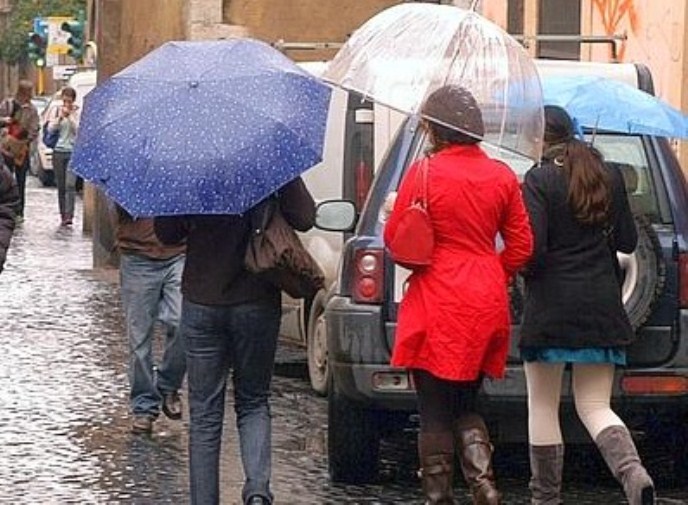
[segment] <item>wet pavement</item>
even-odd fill
[[[188,503],[186,455],[187,423],[158,419],[151,437],[130,435],[127,407],[126,345],[114,271],[93,271],[90,237],[82,235],[80,224],[71,229],[59,228],[55,188],[43,188],[30,177],[27,199],[26,220],[17,230],[4,272],[0,276],[0,452],[0,504],[124,503],[129,504]],[[274,463],[273,488],[278,504],[398,504],[421,503],[412,431],[384,444],[381,476],[377,484],[365,486],[338,486],[328,482],[326,444],[326,400],[310,393],[301,351],[282,345],[274,386]],[[617,484],[611,480],[594,455],[568,461],[565,504],[625,504]],[[522,450],[501,450],[496,465],[506,505],[528,503],[526,457]],[[222,503],[237,504],[243,479],[238,457],[230,396],[228,403],[222,462]],[[661,503],[688,503],[688,490],[674,487],[660,488]],[[459,503],[469,504],[465,488],[458,483]],[[77,201],[77,223],[81,222],[81,201]]]

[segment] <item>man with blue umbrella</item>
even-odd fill
[[[192,504],[219,504],[219,460],[227,380],[231,369],[240,446],[246,479],[241,500],[250,505],[271,504],[271,420],[268,400],[281,313],[281,289],[245,269],[243,261],[251,230],[250,209],[266,198],[276,198],[284,218],[294,228],[303,232],[313,225],[316,206],[299,175],[322,160],[331,89],[271,46],[249,38],[218,41],[168,42],[100,85],[86,97],[80,132],[72,162],[75,172],[96,185],[135,217],[155,217],[155,232],[162,242],[173,247],[186,241],[187,250],[182,282],[182,330],[187,356],[190,422],[190,483]]]
[[[269,505],[274,500],[270,488],[271,464],[271,418],[268,400],[281,317],[281,293],[278,287],[244,268],[245,249],[252,231],[250,212],[242,215],[202,215],[155,218],[155,231],[164,244],[176,244],[186,241],[187,255],[182,284],[183,299],[182,326],[187,356],[190,418],[190,472],[191,504],[196,505],[210,505],[219,503],[219,463],[227,382],[231,371],[241,458],[246,479],[242,492],[243,503],[250,505]],[[314,201],[300,177],[276,192],[280,210],[291,226],[300,231],[306,231],[313,226],[315,217]]]
[[[169,419],[178,420],[182,418],[182,407],[179,393],[186,369],[184,350],[180,330],[181,304],[181,278],[184,265],[185,247],[183,243],[170,246],[161,244],[155,235],[151,218],[135,219],[123,209],[117,205],[116,241],[120,256],[120,290],[130,350],[129,369],[130,393],[130,407],[133,415],[132,432],[138,434],[149,434],[161,410]],[[163,325],[165,339],[163,356],[158,366],[154,366],[153,343],[155,327],[158,321]]]

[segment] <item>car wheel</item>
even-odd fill
[[[638,234],[638,244],[635,251],[631,254],[617,253],[623,276],[622,291],[622,299],[631,323],[635,330],[644,324],[650,316],[655,303],[663,291],[666,278],[666,270],[661,247],[656,233],[647,217],[636,214],[635,218]]]
[[[325,396],[328,392],[331,374],[328,360],[326,320],[325,322],[324,312],[326,297],[326,293],[321,290],[313,299],[310,310],[307,327],[307,359],[309,376],[312,388],[318,395]]]
[[[328,465],[330,477],[333,482],[356,484],[370,483],[377,478],[381,432],[377,423],[378,419],[374,410],[367,409],[347,399],[332,388],[328,397],[328,452],[329,460]]]

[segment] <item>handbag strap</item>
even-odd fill
[[[278,200],[274,197],[270,196],[256,205],[256,206],[249,211],[252,234],[261,234],[267,227],[272,219],[273,215],[279,210],[279,205]]]
[[[423,209],[427,210],[428,206],[428,180],[429,160],[426,156],[421,162],[416,178],[416,188],[417,192],[414,202],[419,204]],[[419,185],[418,179],[420,179],[420,188]]]

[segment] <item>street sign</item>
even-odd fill
[[[57,81],[62,80],[66,80],[77,71],[77,65],[54,65],[52,68],[53,75],[53,79]]]
[[[44,18],[48,25],[48,46],[47,51],[48,55],[61,55],[66,54],[70,51],[70,46],[68,42],[71,35],[69,32],[63,30],[62,27],[63,23],[68,23],[76,21],[73,17],[59,16]]]

